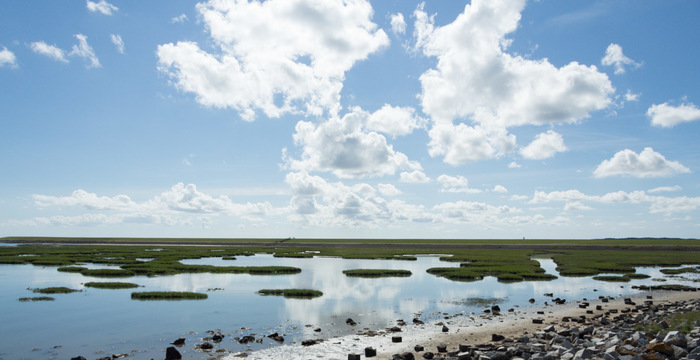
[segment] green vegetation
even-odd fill
[[[662,319],[668,324],[668,328],[679,331],[687,336],[692,331],[698,322],[700,322],[700,311],[695,310],[683,313],[674,313]],[[635,327],[636,330],[651,333],[656,333],[667,330],[663,328],[656,322],[645,325],[639,325]]]
[[[354,269],[350,270],[344,270],[342,273],[349,277],[373,278],[386,277],[409,277],[412,275],[411,271],[406,270],[386,269]]]
[[[140,286],[137,284],[122,282],[89,282],[84,284],[84,286],[89,287],[103,289],[125,289],[136,288]]]
[[[35,293],[48,294],[66,294],[76,292],[80,292],[80,290],[76,290],[65,287],[49,287],[47,288],[41,288],[33,289],[34,294]]]
[[[544,269],[540,268],[539,261],[530,259],[534,252],[526,250],[485,250],[481,249],[470,251],[466,254],[449,257],[441,257],[441,260],[451,262],[460,262],[460,267],[444,267],[428,269],[428,273],[438,276],[457,281],[473,281],[482,279],[485,276],[493,276],[502,282],[515,282],[527,280],[548,280],[557,279],[556,275],[546,274]]]
[[[266,295],[283,296],[286,298],[314,298],[322,296],[324,294],[320,291],[307,289],[265,289],[258,291],[258,294],[268,296]]]
[[[674,275],[686,273],[700,273],[698,269],[691,267],[682,267],[684,268],[672,269],[663,269],[659,271],[663,273],[663,274],[672,275]]]
[[[127,270],[115,269],[85,269],[80,272],[83,276],[100,277],[130,277],[136,275],[136,273],[132,271]]]
[[[649,291],[647,290],[658,291],[696,291],[699,289],[679,284],[664,284],[662,285],[656,285],[648,286],[646,285],[632,286],[632,288],[640,290]]]
[[[624,275],[630,279],[646,279],[651,277],[650,275],[638,273],[630,273]]]
[[[46,301],[54,301],[55,299],[51,297],[48,297],[44,296],[42,297],[25,297],[19,298],[19,301],[22,302],[27,302]]]
[[[131,294],[131,298],[135,300],[200,300],[207,299],[208,295],[206,294],[190,292],[135,292]]]
[[[631,280],[627,275],[623,275],[619,276],[609,275],[611,276],[594,276],[593,279],[596,280],[600,281],[617,282],[628,282]]]
[[[65,267],[59,267],[56,271],[63,272],[76,273],[80,273],[88,269],[84,267],[74,266],[69,266]]]

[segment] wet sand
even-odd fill
[[[446,345],[448,350],[455,350],[462,344],[474,345],[491,343],[492,334],[499,334],[511,339],[517,339],[525,334],[539,331],[550,325],[554,325],[557,329],[586,326],[573,322],[562,322],[563,317],[577,318],[583,315],[589,318],[613,310],[633,309],[635,306],[625,305],[623,297],[617,297],[606,303],[599,299],[586,299],[590,306],[585,309],[579,308],[579,304],[585,299],[567,299],[567,303],[563,305],[528,304],[527,299],[523,299],[523,306],[512,312],[502,309],[501,315],[481,314],[447,316],[448,319],[417,325],[411,324],[411,319],[404,319],[408,324],[401,327],[402,331],[395,333],[384,331],[375,336],[353,335],[330,339],[316,345],[306,347],[298,344],[271,348],[247,354],[247,359],[333,359],[344,360],[348,358],[348,354],[362,354],[361,358],[365,359],[364,350],[367,346],[377,349],[377,356],[372,359],[384,360],[391,359],[393,354],[408,352],[413,352],[414,345],[421,345],[428,351],[437,352],[437,345]],[[641,291],[630,298],[638,304],[643,304],[648,296],[652,296],[652,301],[657,304],[700,298],[700,292]],[[392,343],[392,336],[402,336],[402,343]],[[229,355],[226,359],[239,359],[242,354]],[[542,324],[532,324],[535,318],[543,320]],[[442,331],[444,325],[450,330],[446,333]],[[602,310],[595,310],[598,305],[602,306]],[[587,314],[587,310],[592,310],[594,314]]]

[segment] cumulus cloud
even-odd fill
[[[607,193],[603,195],[588,195],[578,190],[568,190],[564,191],[554,191],[549,193],[541,191],[536,191],[529,203],[534,204],[540,204],[554,202],[565,202],[565,209],[572,210],[587,210],[591,208],[583,203],[587,202],[591,202],[603,204],[649,204],[649,212],[653,214],[658,213],[669,215],[676,213],[694,211],[700,207],[700,197],[688,197],[684,196],[678,197],[651,196],[643,191],[635,191],[629,192],[619,191]]]
[[[386,103],[383,107],[371,114],[367,120],[366,125],[368,129],[382,132],[395,137],[409,134],[415,129],[423,127],[425,120],[415,115],[415,109],[408,107],[394,107]]]
[[[494,192],[501,193],[506,193],[509,191],[504,186],[500,185],[495,185],[492,191]]]
[[[513,161],[509,163],[508,167],[512,169],[515,169],[520,168],[523,166],[514,161]]]
[[[632,93],[631,90],[628,89],[625,95],[624,96],[626,101],[633,102],[635,102],[639,100],[640,94],[636,93]]]
[[[642,152],[638,154],[631,150],[627,149],[621,151],[615,154],[611,159],[603,161],[594,171],[594,176],[598,178],[621,175],[641,178],[662,177],[667,177],[682,173],[689,173],[691,170],[676,161],[669,161],[661,154],[655,151],[650,147],[646,147]]]
[[[568,150],[564,143],[562,136],[552,130],[550,130],[545,133],[538,134],[534,140],[528,145],[520,150],[520,154],[526,159],[539,160],[553,157],[556,153]]]
[[[54,45],[50,45],[42,41],[37,42],[32,42],[30,45],[31,50],[37,53],[48,57],[54,60],[66,63],[70,62],[66,57],[65,52],[61,49]]]
[[[407,183],[426,183],[430,182],[430,178],[421,170],[415,170],[411,172],[400,172],[400,181]]]
[[[76,34],[74,38],[78,39],[79,43],[73,46],[72,51],[67,55],[71,56],[75,56],[84,58],[88,63],[87,68],[97,68],[101,67],[99,60],[94,52],[93,48],[87,43],[87,36],[80,34]]]
[[[92,12],[98,12],[104,15],[111,15],[118,10],[118,8],[104,0],[98,2],[94,2],[87,0],[86,5],[88,10]]]
[[[601,60],[601,64],[605,66],[614,66],[615,69],[614,72],[617,75],[625,73],[625,66],[629,66],[633,68],[637,68],[642,65],[638,63],[624,55],[622,48],[619,44],[611,43],[606,50],[605,56]]]
[[[187,41],[159,45],[157,51],[159,69],[170,77],[174,85],[181,90],[195,95],[197,101],[202,105],[220,108],[236,109],[244,120],[255,120],[257,110],[269,117],[278,117],[286,113],[303,113],[319,116],[327,112],[332,115],[337,114],[339,107],[338,103],[345,74],[356,62],[389,45],[388,36],[371,21],[373,14],[372,6],[365,0],[348,2],[340,0],[270,0],[263,2],[225,2],[212,0],[197,5],[197,9],[216,49],[211,53],[201,49],[197,43]]]
[[[525,4],[524,0],[476,0],[465,6],[465,10],[452,23],[439,27],[434,25],[434,19],[420,7],[413,13],[416,19],[414,34],[416,50],[422,50],[424,55],[437,58],[437,67],[423,73],[420,78],[422,89],[420,97],[423,110],[436,123],[431,131],[431,156],[444,155],[446,162],[457,165],[471,161],[498,157],[514,148],[515,138],[507,134],[507,127],[531,124],[572,123],[588,117],[590,113],[608,107],[614,90],[607,75],[598,71],[595,66],[588,66],[573,62],[561,67],[554,66],[545,59],[533,60],[506,53],[510,40],[505,37],[516,30]],[[462,123],[453,126],[454,119],[467,119],[477,125],[471,126]],[[499,149],[487,149],[486,144],[493,148],[494,141],[503,144]],[[465,141],[479,146],[464,146]],[[460,139],[448,133],[460,134]]]
[[[673,192],[682,190],[682,187],[677,185],[675,186],[668,186],[658,187],[648,190],[648,193],[667,192]]]
[[[36,194],[32,196],[35,205],[43,209],[77,207],[96,212],[75,216],[58,216],[37,218],[30,220],[36,225],[98,225],[128,223],[153,223],[173,225],[191,223],[193,217],[201,221],[208,217],[215,216],[232,216],[254,221],[261,217],[275,212],[268,202],[254,203],[236,203],[226,196],[215,197],[197,190],[195,184],[188,184],[178,183],[166,191],[148,200],[140,202],[132,200],[129,196],[123,194],[114,196],[101,196],[81,189],[74,191],[70,196],[55,196]]]
[[[685,103],[677,106],[671,105],[667,102],[662,104],[654,104],[648,109],[646,114],[651,120],[652,125],[669,128],[677,125],[681,123],[700,120],[700,110],[694,103]]]
[[[468,181],[466,177],[460,175],[456,176],[451,176],[444,174],[438,176],[437,180],[441,185],[441,192],[460,193],[479,193],[482,191],[477,189],[469,188]]]
[[[4,46],[0,52],[0,67],[9,66],[7,67],[13,68],[17,67],[16,57],[13,52],[9,50],[5,47]]]
[[[406,23],[404,17],[402,13],[399,13],[395,14],[391,14],[390,18],[390,22],[393,34],[401,35],[405,34],[406,30]]]
[[[381,194],[385,196],[397,196],[402,194],[402,192],[392,184],[385,184],[379,183],[381,184],[377,184],[377,188],[380,193]]]
[[[171,21],[171,23],[183,23],[188,20],[188,19],[187,15],[183,13],[183,14],[180,15],[172,18]]]
[[[288,159],[288,166],[294,170],[319,171],[329,171],[341,178],[354,178],[372,176],[390,175],[401,169],[416,170],[421,168],[420,164],[409,160],[405,154],[394,150],[383,135],[367,129],[366,124],[370,114],[356,107],[355,109],[341,118],[334,117],[318,125],[305,121],[301,121],[297,123],[294,136],[294,142],[304,150],[300,159]]]
[[[117,52],[121,54],[125,54],[125,45],[120,35],[118,34],[112,34],[111,33],[110,38],[112,42],[115,46],[117,50]]]

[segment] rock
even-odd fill
[[[248,335],[236,340],[241,344],[246,344],[250,343],[255,342],[255,338],[252,336]]]
[[[545,320],[541,319],[532,319],[532,323],[535,324],[543,324],[543,321]]]
[[[438,345],[437,348],[438,353],[446,353],[447,351],[447,346],[445,345]]]
[[[346,324],[352,326],[358,325],[357,324],[353,319],[349,318],[347,319],[346,320]]]
[[[370,357],[375,357],[377,354],[377,350],[371,347],[367,347],[364,349],[365,357],[369,358]]]
[[[180,360],[183,358],[182,357],[179,351],[174,347],[169,347],[166,349],[166,353],[165,360]]]
[[[400,332],[402,331],[401,328],[397,327],[393,327],[389,329],[388,330],[388,331],[393,332]]]
[[[491,342],[496,342],[501,341],[505,339],[505,337],[499,334],[492,334]]]
[[[442,328],[442,332],[445,333],[449,332],[449,328],[447,326],[443,325]]]
[[[309,340],[304,340],[301,342],[302,346],[311,346],[316,344],[320,342],[321,342],[321,340],[315,339],[307,339]]]
[[[409,352],[406,352],[402,354],[402,359],[405,360],[415,360],[415,358],[413,354]]]
[[[320,332],[323,330],[321,328],[318,328],[314,329],[314,332]]]
[[[359,360],[361,359],[361,355],[359,354],[348,354],[348,358],[346,359],[351,360]]]
[[[195,347],[202,350],[210,350],[214,348],[214,345],[208,342],[204,342],[204,343],[195,345],[197,346]]]
[[[220,333],[213,334],[212,341],[217,342],[217,343],[222,341],[224,337],[225,336]]]
[[[392,343],[401,343],[402,341],[402,337],[400,336],[393,336],[392,339]]]
[[[655,343],[657,344],[652,344],[647,346],[647,350],[653,351],[669,356],[673,356],[674,354],[674,350],[670,345],[663,343]]]
[[[78,356],[76,357],[71,358],[71,360],[88,360],[82,356]]]
[[[546,327],[542,330],[545,332],[555,332],[555,327],[552,325]]]
[[[414,351],[416,352],[420,352],[424,351],[424,347],[420,345],[415,345],[414,347]]]
[[[678,331],[670,331],[666,336],[663,341],[664,343],[681,347],[686,347],[687,345],[687,340],[685,336],[681,333]]]
[[[587,348],[585,348],[576,352],[574,356],[574,359],[590,359],[593,357],[594,353],[593,351]]]
[[[417,325],[421,325],[425,323],[417,318],[415,318],[412,320],[413,324]]]
[[[494,305],[491,307],[491,311],[496,312],[500,312],[501,310],[499,306],[498,305]]]
[[[422,356],[424,359],[428,359],[429,360],[434,358],[435,354],[432,352],[427,352],[422,355]]]
[[[113,354],[112,357],[112,359],[116,359],[125,358],[129,356],[129,354]]]
[[[529,301],[531,303],[535,303],[535,299],[534,298],[530,298]]]
[[[185,339],[184,337],[180,337],[171,343],[173,345],[177,346],[181,346],[185,344]]]

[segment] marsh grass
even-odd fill
[[[273,296],[282,296],[286,298],[292,298],[309,299],[319,297],[323,295],[323,292],[317,290],[303,289],[263,289],[259,291],[258,290],[258,294],[266,296],[272,295]]]
[[[115,277],[131,277],[137,274],[133,271],[118,269],[86,269],[79,272],[84,276],[97,277],[104,277],[108,278]]]
[[[35,293],[46,294],[66,294],[76,292],[80,292],[80,290],[76,290],[65,287],[50,287],[46,288],[39,288],[31,290]]]
[[[673,329],[679,331],[684,334],[687,335],[696,327],[698,322],[700,322],[700,311],[695,310],[683,313],[675,313],[665,317],[663,319],[668,325],[668,329]],[[644,331],[650,333],[656,333],[667,330],[656,323],[652,323],[647,325],[638,325],[634,328],[639,331]]]
[[[191,292],[135,292],[131,294],[131,299],[136,300],[203,300],[208,298],[207,294]]]
[[[392,277],[410,277],[412,274],[412,272],[407,270],[391,269],[353,269],[349,270],[344,270],[342,273],[349,277],[371,278]]]
[[[659,271],[663,273],[663,274],[670,275],[675,275],[687,273],[700,273],[698,269],[691,267],[682,267],[684,268],[672,269],[663,269]]]
[[[626,275],[617,276],[613,275],[606,275],[602,276],[594,276],[593,278],[594,280],[612,282],[629,282],[631,279]]]
[[[85,267],[75,266],[69,266],[65,267],[59,267],[56,271],[63,272],[76,273],[80,273],[85,270],[89,270]]]
[[[89,287],[101,289],[123,289],[138,288],[139,286],[138,284],[122,282],[89,282],[84,284],[84,286]]]

